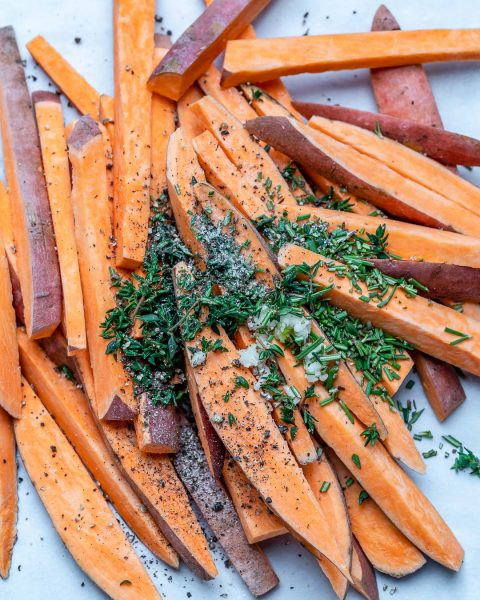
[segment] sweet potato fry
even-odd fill
[[[240,468],[231,457],[227,457],[224,464],[222,472],[224,481],[236,510],[249,544],[253,544],[285,534],[287,530],[280,519],[270,511],[261,497],[246,477]]]
[[[480,234],[480,218],[472,212],[467,210],[452,199],[443,196],[405,177],[379,161],[321,132],[284,117],[263,117],[246,123],[247,130],[275,146],[292,157],[300,164],[312,168],[342,184],[357,195],[370,201],[390,214],[427,226],[453,230],[468,235],[476,236]],[[406,147],[396,144],[404,150],[409,151]]]
[[[169,457],[157,454],[147,454],[140,451],[137,446],[135,433],[131,427],[122,424],[103,421],[100,426],[103,434],[113,451],[123,473],[152,516],[155,522],[189,568],[199,577],[204,580],[213,579],[218,573],[208,548],[207,540],[190,505],[188,496],[177,475]]]
[[[176,107],[176,103],[165,97],[158,94],[152,94],[151,117],[151,170],[150,197],[157,201],[167,188],[166,175],[165,171],[168,140],[170,136],[175,130]],[[157,64],[166,53],[171,45],[169,37],[158,34],[155,34],[154,64]]]
[[[0,312],[2,324],[0,328],[0,408],[6,411],[11,416],[18,419],[21,415],[21,408],[22,396],[18,349],[15,339],[16,333],[16,323],[15,312],[12,303],[12,291],[8,261],[3,247],[0,242]]]
[[[421,568],[426,562],[422,554],[399,530],[387,517],[372,498],[363,498],[365,494],[360,498],[363,489],[354,478],[352,474],[330,450],[328,454],[334,465],[345,496],[353,532],[369,560],[377,570],[388,574],[394,577],[401,577],[412,573]]]
[[[272,212],[280,212],[286,207],[297,204],[296,199],[290,191],[286,182],[281,175],[269,154],[254,141],[236,118],[213,98],[206,96],[192,105],[192,110],[202,122],[205,128],[212,133],[228,157],[250,184],[257,188],[265,205],[265,215]]]
[[[108,198],[105,162],[103,141],[100,130],[89,116],[80,118],[68,140],[73,183],[72,200],[75,218],[75,231],[79,256],[80,271],[85,304],[85,313],[88,343],[95,383],[96,407],[99,417],[114,420],[132,420],[137,411],[136,402],[133,395],[133,386],[123,368],[121,361],[117,361],[112,354],[106,354],[108,341],[100,336],[100,326],[109,310],[115,306],[114,295],[111,285],[110,270],[113,265],[113,249],[110,242],[111,232],[110,209]]]
[[[380,128],[381,134],[403,144],[416,151],[425,154],[433,159],[445,164],[453,164],[474,166],[480,164],[480,140],[475,139],[467,136],[421,124],[404,116],[400,118],[392,116],[353,109],[340,106],[301,102],[295,102],[294,106],[308,119],[314,116],[345,122],[374,132]]]
[[[226,46],[222,77],[222,84],[226,87],[235,86],[242,83],[264,81],[287,75],[364,68],[399,66],[409,64],[459,60],[477,60],[479,56],[480,29],[446,30],[388,31],[382,32],[324,35],[248,40],[230,40]]]
[[[381,259],[371,259],[374,266],[382,272],[396,278],[415,279],[429,290],[421,290],[422,296],[430,298],[448,298],[454,301],[463,302],[480,302],[480,269],[442,263],[424,262],[403,260]]]
[[[183,416],[180,427],[181,448],[173,459],[175,467],[185,485],[212,531],[225,551],[232,564],[237,571],[252,594],[257,597],[266,593],[277,586],[279,581],[262,549],[257,545],[249,545],[238,516],[232,502],[226,493],[223,487],[211,474],[199,440],[193,428]]]
[[[61,283],[45,180],[42,173],[42,165],[38,137],[23,68],[13,28],[5,27],[0,30],[0,121],[4,152],[5,170],[8,184],[14,240],[17,253],[17,266],[24,307],[24,313],[28,334],[35,338],[48,337],[61,321]]]
[[[86,336],[83,298],[75,237],[74,219],[71,201],[71,191],[70,168],[64,131],[63,113],[59,97],[55,94],[48,92],[34,92],[32,95],[41,147],[43,165],[54,230],[62,283],[65,328],[69,355],[86,349]]]
[[[180,37],[162,60],[153,71],[148,81],[149,89],[177,101],[187,90],[208,68],[215,59],[223,50],[228,39],[237,37],[245,28],[268,4],[270,0],[215,0]]]
[[[115,124],[114,149],[114,195],[115,201],[114,216],[115,220],[114,233],[117,241],[116,258],[117,266],[134,270],[142,264],[147,242],[150,207],[151,128],[152,108],[151,92],[144,86],[151,69],[154,46],[154,18],[155,4],[153,0],[115,0],[113,7],[114,48]]]
[[[119,470],[109,448],[105,443],[94,419],[86,396],[57,369],[67,358],[66,350],[57,349],[49,358],[35,342],[28,339],[25,333],[19,329],[18,338],[23,374],[36,391],[42,402],[75,449],[83,463],[87,467],[126,523],[139,538],[151,549],[154,554],[173,567],[178,567],[178,557],[153,520],[149,513],[141,510],[141,502]]]
[[[17,474],[15,442],[13,428],[13,423],[11,418],[0,406],[0,577],[6,579],[9,573],[13,549],[16,539],[16,526],[18,505],[17,494]]]
[[[480,323],[450,308],[419,296],[410,297],[401,291],[396,291],[390,301],[382,306],[371,302],[364,302],[358,298],[363,294],[368,296],[368,292],[363,282],[358,282],[358,289],[351,290],[349,279],[339,276],[334,268],[341,263],[324,258],[318,254],[295,245],[285,245],[279,253],[279,263],[282,268],[297,265],[316,266],[312,281],[322,287],[329,287],[332,280],[336,283],[325,295],[333,304],[341,307],[357,318],[370,321],[374,325],[413,344],[420,350],[474,374],[480,374]]]
[[[165,406],[161,404],[154,406],[149,399],[147,394],[142,394],[139,399],[138,414],[134,420],[139,450],[143,452],[162,454],[174,453],[178,451],[179,445],[179,431],[178,420],[175,407],[171,404]]]
[[[24,406],[21,419],[15,422],[15,436],[24,465],[48,513],[57,532],[79,566],[107,595],[120,599],[144,597],[161,599],[159,595],[111,510],[73,448],[30,387],[28,383],[24,382]]]
[[[58,51],[54,48],[41,36],[35,36],[26,46],[33,58],[42,68],[63,93],[77,109],[83,115],[90,115],[94,120],[99,120],[99,113],[100,95],[61,55]]]

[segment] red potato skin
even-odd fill
[[[259,545],[255,544],[250,545],[246,537],[232,502],[222,486],[211,474],[199,440],[193,428],[183,416],[181,423],[180,432],[181,446],[180,450],[174,458],[174,465],[179,475],[212,531],[225,551],[231,562],[253,595],[257,597],[263,595],[277,586],[279,581],[269,562],[267,557]]]
[[[32,107],[13,27],[0,28],[0,118],[4,151],[5,168],[12,207],[12,221],[18,260],[18,275],[22,292],[26,325],[29,336],[35,338],[48,337],[61,321],[61,283],[49,204],[43,171],[39,142]]]
[[[134,421],[139,448],[145,452],[164,454],[177,452],[179,448],[179,428],[178,419],[175,407],[171,404],[164,406],[163,404],[153,405],[147,394],[143,393],[139,399],[139,412]]]
[[[287,155],[300,164],[317,171],[331,180],[344,186],[348,181],[348,190],[354,195],[369,201],[401,219],[423,225],[440,229],[451,229],[435,219],[403,203],[384,192],[383,190],[365,182],[351,173],[309,141],[293,124],[290,119],[283,117],[262,117],[245,122],[245,127],[249,132]]]
[[[214,0],[200,16],[180,37],[152,73],[147,84],[150,90],[178,101],[187,90],[207,69],[214,60],[223,50],[228,40],[237,38],[249,23],[266,7],[270,0]]]
[[[480,302],[480,269],[442,263],[434,263],[404,260],[372,259],[373,265],[383,273],[396,278],[412,278],[427,287],[428,291],[420,290],[421,295],[430,298],[447,298],[457,302]]]
[[[334,120],[342,121],[372,131],[379,127],[383,135],[395,140],[444,164],[454,164],[470,166],[480,165],[480,140],[438,128],[422,124],[404,117],[400,118],[388,115],[358,110],[344,107],[303,102],[293,102],[294,107],[298,110],[308,119],[315,115]]]

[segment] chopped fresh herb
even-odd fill
[[[249,385],[248,381],[242,376],[239,376],[235,377],[235,387],[238,388],[242,388],[249,389],[250,386]]]
[[[361,463],[360,459],[358,455],[354,453],[353,455],[352,453],[352,460],[355,465],[358,469],[361,469]]]
[[[354,484],[354,479],[350,477],[345,481],[345,486],[348,487],[349,487]]]
[[[309,433],[313,433],[315,430],[315,424],[316,420],[307,409],[303,408],[303,419]]]
[[[298,427],[296,426],[292,426],[290,429],[290,437],[292,441],[294,441],[298,431]]]
[[[359,497],[358,501],[359,505],[362,505],[364,501],[368,499],[370,497],[368,493],[364,490],[361,490],[360,494],[359,492]]]
[[[331,486],[331,482],[325,481],[323,481],[322,486],[321,484],[320,491],[321,493],[325,493],[328,492],[328,491]]]
[[[376,121],[375,125],[374,132],[380,139],[384,139],[384,136],[382,132],[380,122],[378,121]]]
[[[406,389],[410,390],[414,387],[415,383],[415,381],[413,380],[409,380],[406,384]]]
[[[373,424],[365,429],[361,434],[361,436],[365,437],[365,442],[364,447],[368,446],[370,443],[373,447],[378,439],[379,440],[380,436],[375,423],[373,423]]]
[[[459,451],[456,458],[452,469],[457,472],[467,470],[465,469],[470,469],[470,474],[480,477],[480,458],[474,455],[474,453],[468,449],[462,447]]]
[[[463,446],[461,442],[452,436],[450,435],[445,435],[447,436],[442,436],[443,439],[451,445],[455,447],[456,448],[460,448]]]
[[[122,580],[119,585],[122,586],[126,585],[128,586],[132,585],[132,582],[130,580],[126,579],[124,580]]]
[[[431,431],[424,431],[414,434],[414,436],[413,436],[416,441],[419,441],[423,439],[433,439],[433,435]]]
[[[227,391],[224,396],[224,402],[227,403],[229,402],[230,398],[230,391]]]
[[[353,424],[355,420],[353,415],[346,405],[343,400],[340,400],[339,403],[342,409],[345,413],[350,422]]]
[[[467,340],[472,338],[472,336],[453,329],[448,327],[447,326],[444,330],[446,333],[457,336],[459,337],[457,339],[450,342],[450,345],[457,345]]]
[[[426,459],[433,457],[437,455],[437,451],[433,449],[430,450],[422,453],[422,456]]]
[[[230,427],[231,427],[238,422],[236,418],[233,414],[229,412],[228,415],[228,423]]]

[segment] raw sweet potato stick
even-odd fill
[[[16,526],[18,505],[17,492],[17,474],[15,442],[13,428],[13,422],[10,416],[0,407],[0,578],[7,579],[10,569],[13,549],[16,539]]]
[[[42,159],[55,235],[56,244],[62,282],[64,317],[64,321],[69,355],[86,349],[86,333],[82,290],[75,237],[74,219],[71,201],[71,187],[70,168],[65,137],[63,113],[59,97],[55,94],[48,92],[34,92],[32,96],[35,112],[42,154]]]
[[[115,221],[114,232],[117,244],[116,255],[116,266],[134,270],[142,264],[146,248],[150,210],[151,128],[151,110],[152,102],[151,93],[144,84],[151,70],[154,45],[154,20],[155,4],[154,0],[115,0],[113,6],[115,110],[114,115],[115,126],[114,143],[114,217]]]
[[[4,153],[5,170],[8,184],[18,271],[24,307],[24,313],[28,334],[35,338],[48,337],[61,321],[61,283],[45,180],[43,176],[39,143],[29,94],[14,31],[11,27],[0,28],[0,120]]]
[[[49,515],[56,530],[66,547],[81,569],[102,589],[111,597],[122,599],[132,599],[140,597],[156,599],[161,598],[111,510],[75,451],[26,381],[24,381],[24,406],[21,419],[15,422],[15,436],[24,465]]]
[[[371,81],[374,93],[380,112],[395,116],[408,117],[416,123],[430,127],[435,131],[443,131],[443,123],[426,73],[423,66],[414,64],[396,68],[375,69],[371,71]],[[414,352],[414,358],[421,382],[428,399],[437,417],[442,421],[464,401],[465,393],[458,374],[452,366],[420,352]],[[401,29],[392,13],[382,4],[375,14],[372,24],[372,30],[382,31]],[[445,261],[445,254],[443,253],[438,262]],[[458,164],[453,159],[451,164]],[[445,146],[451,147],[451,142]]]
[[[33,58],[42,68],[63,93],[78,110],[83,115],[89,115],[97,121],[99,118],[99,109],[100,95],[61,55],[58,51],[54,48],[41,36],[35,36],[26,46]]]
[[[80,118],[75,126],[68,142],[73,181],[72,200],[75,218],[75,229],[85,307],[85,312],[88,342],[95,383],[96,407],[99,418],[118,420],[132,420],[137,411],[136,402],[133,395],[133,385],[123,368],[121,361],[117,361],[113,355],[107,353],[108,340],[102,338],[100,326],[109,310],[115,307],[114,292],[111,287],[111,275],[110,270],[113,266],[113,256],[114,250],[111,244],[111,226],[103,142],[100,130],[89,116]]]
[[[126,523],[140,539],[151,549],[154,554],[173,567],[178,567],[178,557],[156,525],[149,513],[141,510],[141,501],[134,493],[126,479],[121,474],[109,449],[102,437],[94,418],[86,396],[78,389],[76,385],[59,372],[57,366],[34,341],[29,340],[24,332],[18,329],[18,341],[21,355],[22,371],[29,383],[33,385],[42,402],[75,449],[82,461],[94,477]],[[66,353],[63,358],[61,349],[52,357],[57,359],[59,365],[64,364]]]

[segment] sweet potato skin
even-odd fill
[[[357,540],[353,538],[352,566],[351,571],[354,582],[353,587],[368,600],[379,600],[379,594],[375,571],[362,549]]]
[[[199,440],[193,428],[183,416],[181,421],[180,430],[181,449],[174,458],[174,465],[182,480],[225,552],[252,594],[257,597],[266,593],[277,586],[279,581],[262,549],[257,545],[249,545],[234,507],[223,487],[211,474]]]
[[[419,291],[424,296],[430,298],[448,298],[454,301],[463,302],[480,302],[480,269],[442,263],[435,263],[431,262],[385,259],[372,259],[373,265],[382,272],[396,278],[414,279],[428,288],[428,292],[424,290]]]
[[[151,90],[178,101],[183,94],[207,69],[224,48],[228,39],[237,37],[271,0],[215,0],[183,34],[175,43],[171,49],[154,70],[149,79],[147,84]]]
[[[12,222],[17,253],[18,273],[22,292],[27,330],[30,336],[36,338],[47,337],[61,321],[61,286],[59,269],[55,248],[53,229],[41,159],[38,137],[23,68],[13,28],[5,27],[0,30],[0,120],[4,150],[4,159],[12,212]]]
[[[16,525],[18,504],[17,495],[17,475],[15,442],[12,418],[0,407],[0,577],[4,579],[8,577],[10,567],[13,548],[16,540]]]
[[[175,407],[171,404],[165,406],[161,404],[154,406],[149,399],[147,394],[142,394],[139,399],[139,410],[138,414],[135,418],[135,426],[139,448],[144,452],[164,454],[173,453],[177,452],[179,448],[179,427]]]
[[[313,116],[319,116],[330,119],[341,121],[373,131],[379,126],[383,135],[402,143],[417,151],[425,154],[436,160],[445,164],[454,164],[471,166],[480,165],[480,140],[445,130],[424,125],[408,118],[399,118],[389,115],[369,112],[333,105],[327,105],[303,102],[294,102],[294,106],[308,119]]]

